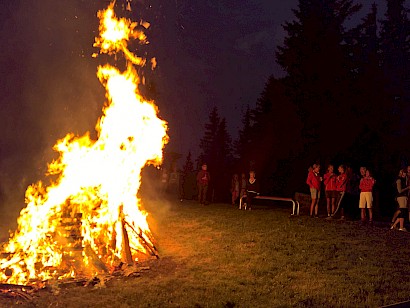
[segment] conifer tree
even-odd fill
[[[250,149],[252,129],[251,124],[252,126],[251,119],[251,110],[248,105],[246,110],[242,116],[242,120],[241,121],[242,127],[239,131],[238,139],[235,141],[234,146],[235,151],[234,156],[238,161],[238,169],[243,172],[248,170],[249,164],[249,160],[248,153]]]
[[[193,171],[194,169],[192,158],[191,151],[189,151],[186,158],[183,168],[183,173],[186,174]]]
[[[211,188],[210,192],[213,196],[214,200],[220,200],[224,199],[224,193],[229,195],[229,187],[225,187],[229,182],[229,175],[231,171],[232,154],[231,153],[231,138],[227,130],[226,119],[220,117],[217,107],[214,107],[209,114],[209,119],[205,126],[205,130],[203,138],[200,141],[200,145],[201,153],[199,157],[200,164],[207,163],[211,176]],[[213,178],[212,174],[219,174]]]
[[[205,128],[204,135],[200,141],[199,145],[201,152],[199,156],[200,164],[206,162],[212,166],[212,161],[215,157],[216,138],[218,133],[219,126],[221,121],[217,107],[214,107],[209,114],[209,118],[207,123],[205,123]]]
[[[285,23],[284,28],[289,35],[285,38],[283,46],[278,48],[277,61],[287,73],[286,79],[287,91],[291,96],[292,101],[296,104],[298,113],[304,125],[302,133],[304,147],[307,151],[306,155],[316,158],[319,153],[330,155],[330,151],[340,150],[343,145],[332,137],[336,134],[344,134],[349,140],[355,132],[354,128],[343,125],[349,117],[351,96],[349,89],[351,74],[348,63],[347,50],[343,44],[346,32],[344,26],[346,19],[358,11],[362,7],[348,0],[299,0],[298,9],[294,9],[295,21]],[[319,118],[319,114],[327,115]]]
[[[393,120],[396,125],[393,134],[399,137],[403,137],[408,134],[407,132],[410,127],[407,118],[403,116],[410,111],[409,102],[410,98],[410,24],[407,11],[404,6],[405,0],[386,0],[387,4],[387,9],[384,20],[382,20],[381,29],[381,39],[382,67],[385,75],[388,94],[388,102],[392,108],[389,115]]]

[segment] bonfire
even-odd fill
[[[104,55],[125,58],[125,67],[122,72],[117,68],[108,64],[98,67],[97,76],[106,89],[107,100],[103,108],[103,115],[96,123],[97,140],[91,140],[89,132],[82,136],[67,135],[55,144],[54,149],[59,157],[48,165],[48,176],[53,179],[48,187],[40,181],[28,187],[25,197],[26,206],[20,213],[17,230],[11,234],[8,242],[4,244],[0,261],[0,283],[5,284],[15,284],[29,286],[40,281],[62,280],[69,277],[94,277],[99,274],[109,272],[120,264],[134,263],[143,255],[157,255],[152,236],[147,221],[147,213],[142,210],[138,193],[141,182],[141,171],[148,163],[157,166],[161,163],[163,147],[168,142],[167,123],[158,117],[158,110],[154,103],[143,98],[138,89],[141,79],[137,73],[136,66],[146,65],[146,59],[136,56],[128,47],[131,40],[138,40],[142,45],[147,43],[143,30],[150,25],[145,22],[136,23],[124,18],[116,18],[113,3],[96,15],[100,18],[99,35],[95,40],[94,46],[100,50],[92,56]]]

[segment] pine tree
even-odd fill
[[[194,171],[193,163],[192,158],[191,151],[188,152],[183,168],[183,172],[184,174],[188,174],[190,172]]]
[[[332,137],[335,133],[346,135],[349,139],[355,132],[355,128],[344,125],[349,117],[351,96],[349,90],[351,74],[349,70],[347,51],[343,44],[346,32],[344,26],[346,19],[358,11],[361,6],[347,0],[299,0],[298,9],[293,11],[297,20],[285,23],[284,28],[288,35],[284,41],[284,45],[278,48],[277,61],[287,72],[286,83],[293,102],[297,105],[298,113],[304,125],[302,133],[303,141],[306,151],[311,152],[309,156],[316,157],[319,153],[330,155],[330,151],[339,150],[343,145]],[[319,118],[318,114],[325,114],[325,117]]]
[[[229,195],[229,185],[230,173],[232,169],[231,138],[227,131],[226,118],[220,118],[217,107],[214,107],[210,113],[209,120],[205,125],[205,130],[203,138],[200,141],[200,147],[202,151],[199,157],[200,163],[206,162],[211,175],[211,194],[213,195],[214,200],[223,200],[227,193]],[[217,174],[219,176],[212,176],[213,174]]]
[[[253,124],[251,128],[250,140],[249,145],[251,150],[248,154],[248,160],[254,161],[258,171],[258,176],[262,181],[263,189],[268,192],[278,192],[282,194],[286,191],[286,183],[292,173],[290,167],[296,158],[296,154],[302,150],[300,147],[300,133],[301,127],[299,119],[297,115],[295,106],[286,93],[285,81],[271,76],[268,80],[263,91],[258,99],[256,106],[252,113]]]
[[[238,160],[238,169],[241,171],[248,171],[249,165],[249,154],[251,147],[250,148],[252,130],[251,123],[251,110],[248,105],[246,110],[242,116],[242,120],[241,121],[242,127],[239,131],[238,139],[235,141],[234,146],[235,151],[234,155]]]
[[[404,6],[404,0],[387,0],[387,9],[384,20],[382,20],[381,33],[382,66],[386,78],[388,95],[388,103],[393,107],[388,117],[392,117],[397,125],[395,129],[395,135],[402,137],[406,135],[409,127],[408,120],[404,115],[410,111],[409,102],[410,98],[410,24],[407,12]]]
[[[346,40],[351,56],[351,69],[353,74],[351,90],[355,94],[352,99],[352,112],[356,121],[354,125],[357,129],[357,136],[350,146],[343,154],[344,158],[349,158],[350,161],[354,161],[362,162],[369,159],[369,150],[374,149],[384,143],[380,141],[383,133],[388,133],[390,125],[389,120],[390,118],[386,116],[389,107],[386,103],[386,94],[384,88],[384,79],[381,67],[380,48],[378,32],[377,9],[376,4],[373,4],[369,13],[364,17],[359,25],[349,31],[349,35]],[[372,154],[372,159],[381,161],[380,155],[385,152],[379,150]]]
[[[216,141],[217,135],[221,120],[219,115],[218,108],[214,107],[211,111],[209,115],[209,119],[207,123],[205,123],[205,128],[204,135],[200,142],[199,146],[201,150],[199,157],[199,163],[201,164],[205,162],[212,167],[213,161],[215,158],[215,153]]]
[[[222,118],[219,124],[215,142],[215,153],[216,161],[223,166],[227,166],[231,161],[232,163],[232,151],[231,147],[232,141],[231,137],[227,130],[227,126],[226,119]]]

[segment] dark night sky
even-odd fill
[[[2,41],[2,48],[0,60],[0,116],[0,209],[4,212],[16,203],[21,207],[23,202],[23,192],[28,183],[35,182],[41,178],[53,156],[52,147],[58,139],[71,132],[81,135],[88,131],[93,132],[104,101],[104,92],[95,75],[99,59],[90,57],[94,50],[92,46],[98,25],[96,10],[105,8],[108,1],[103,0],[37,1],[2,1],[0,5],[0,30]],[[231,134],[234,139],[243,113],[247,105],[253,107],[269,75],[281,76],[283,72],[275,63],[274,54],[276,46],[282,43],[284,35],[281,24],[293,17],[291,9],[296,7],[297,0],[228,0],[222,1],[152,0],[145,19],[151,23],[152,28],[148,33],[150,44],[150,55],[158,59],[158,68],[151,74],[156,86],[161,117],[168,121],[171,141],[166,150],[179,152],[185,156],[189,150],[198,155],[198,144],[210,111],[216,105],[219,109],[222,117],[226,117]],[[369,11],[372,0],[362,0],[363,8],[354,23]],[[142,5],[149,1],[133,0],[134,4]],[[384,10],[384,0],[378,0],[380,10]]]

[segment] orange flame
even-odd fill
[[[127,68],[123,73],[111,65],[99,66],[97,75],[102,84],[106,87],[108,103],[103,109],[103,115],[96,125],[98,140],[92,140],[88,133],[81,137],[69,134],[54,146],[60,157],[48,166],[48,174],[57,176],[57,180],[46,188],[41,181],[32,185],[26,191],[26,207],[21,211],[17,229],[3,248],[9,256],[0,260],[0,281],[9,283],[28,284],[32,279],[41,280],[52,279],[75,275],[80,273],[95,274],[99,271],[98,263],[103,267],[122,259],[124,255],[124,241],[128,240],[133,260],[136,260],[138,253],[146,253],[146,244],[152,244],[146,213],[140,209],[140,201],[137,195],[141,182],[141,169],[148,164],[159,164],[162,159],[162,149],[168,141],[166,122],[157,117],[158,110],[153,102],[145,101],[138,91],[139,78],[132,64],[144,65],[146,60],[136,56],[128,50],[127,43],[131,38],[146,42],[145,34],[136,30],[137,24],[123,18],[117,19],[114,13],[114,2],[105,10],[99,11],[97,15],[100,19],[100,36],[96,38],[94,46],[100,48],[100,52],[111,55],[122,51],[127,62]],[[79,254],[82,265],[77,265]]]

